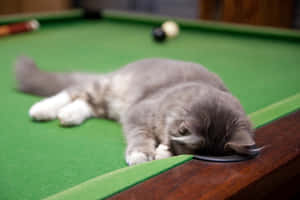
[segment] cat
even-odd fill
[[[33,105],[29,111],[29,116],[35,120],[52,120],[58,118],[63,126],[71,126],[78,125],[92,117],[112,119],[121,123],[127,143],[125,159],[128,165],[134,165],[153,160],[161,159],[180,154],[196,154],[223,155],[234,153],[250,155],[254,152],[247,147],[255,145],[253,130],[251,123],[237,98],[232,95],[219,77],[199,64],[176,60],[155,58],[151,59],[145,59],[130,63],[116,71],[105,74],[69,73],[53,73],[39,70],[32,59],[23,56],[16,60],[16,77],[18,90],[27,93],[48,97]]]

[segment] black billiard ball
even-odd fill
[[[155,27],[152,31],[152,35],[155,41],[160,42],[161,42],[165,41],[166,37],[166,33],[164,32],[162,28],[158,27],[156,29]]]

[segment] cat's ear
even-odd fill
[[[259,148],[255,146],[255,142],[252,136],[246,131],[238,131],[234,133],[233,134],[231,138],[225,145],[225,150],[227,150],[229,149],[234,151],[239,154],[242,154],[252,156],[256,155],[260,152],[262,148]]]

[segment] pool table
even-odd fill
[[[200,199],[254,198],[261,199],[271,196],[278,197],[278,187],[285,188],[285,195],[293,196],[297,190],[293,185],[299,185],[300,161],[299,153],[300,143],[300,34],[296,31],[268,28],[264,28],[179,19],[175,19],[181,28],[179,37],[157,44],[151,36],[152,28],[170,18],[103,10],[100,18],[86,18],[83,10],[73,10],[65,12],[6,17],[0,18],[0,25],[35,18],[41,23],[40,30],[0,38],[1,123],[0,134],[0,199],[101,199],[105,198],[118,199]],[[19,55],[26,55],[33,58],[41,69],[52,71],[80,71],[104,73],[112,71],[130,62],[145,58],[156,57],[176,59],[200,63],[220,76],[231,91],[241,102],[256,129],[256,139],[258,144],[266,147],[259,156],[254,159],[238,163],[214,163],[195,160],[192,155],[182,155],[130,167],[126,165],[124,158],[125,143],[120,125],[112,121],[101,119],[91,119],[78,127],[68,128],[60,127],[57,120],[39,123],[31,121],[27,113],[30,106],[42,98],[21,93],[15,90],[13,71],[14,62]]]

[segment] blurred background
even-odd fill
[[[300,29],[300,0],[0,0],[0,17],[9,14],[20,14],[38,12],[42,12],[59,11],[83,7],[95,9],[111,9],[132,12],[141,12],[159,15],[179,17],[193,19],[200,19],[217,21],[235,23],[256,25],[259,26],[268,26],[295,29]]]

